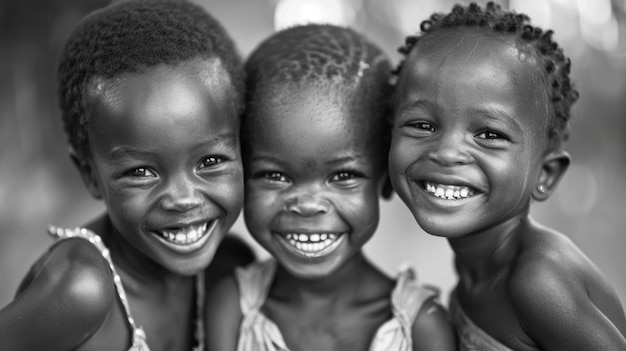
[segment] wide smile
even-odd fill
[[[291,250],[290,251],[295,252],[302,256],[310,258],[315,258],[329,255],[334,252],[345,239],[348,236],[346,232],[323,232],[319,233],[274,233],[280,238],[283,243],[286,243]]]
[[[176,250],[192,251],[204,245],[211,235],[218,221],[214,219],[214,220],[197,223],[178,227],[170,227],[152,231],[152,232],[157,239],[168,247],[172,248]]]
[[[468,186],[452,185],[441,184],[428,181],[422,182],[422,186],[426,191],[428,193],[437,198],[447,200],[460,200],[469,198],[475,195],[476,191]]]

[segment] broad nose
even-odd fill
[[[472,158],[467,148],[467,143],[465,134],[460,132],[455,132],[453,133],[449,133],[441,134],[429,151],[428,155],[429,159],[443,166],[450,166],[466,164],[471,161]]]
[[[204,198],[194,178],[194,175],[184,174],[180,174],[175,177],[172,177],[164,186],[160,203],[161,208],[167,211],[182,212],[187,212],[203,204]]]
[[[312,217],[318,215],[329,213],[331,206],[329,200],[317,194],[305,193],[299,193],[290,198],[287,202],[287,209],[289,212],[297,214],[304,217]]]

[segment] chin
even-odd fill
[[[456,221],[455,225],[450,225],[450,222],[454,222],[454,219],[449,219],[444,222],[440,220],[436,221],[433,221],[432,218],[426,218],[423,216],[415,216],[416,221],[422,230],[431,235],[445,238],[450,239],[462,237],[469,234],[468,230],[469,226],[463,224]]]
[[[313,263],[307,264],[305,263],[295,264],[292,262],[287,263],[279,261],[286,271],[287,271],[292,275],[300,279],[307,280],[314,280],[323,278],[331,275],[338,270],[341,266],[341,262],[335,262]]]

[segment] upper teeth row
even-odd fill
[[[293,233],[288,233],[285,237],[289,240],[295,240],[301,242],[313,242],[324,241],[329,239],[334,241],[337,237],[337,235],[333,233],[317,233],[309,234],[299,233],[301,234]]]
[[[439,198],[451,200],[454,199],[468,198],[474,193],[470,188],[463,186],[459,186],[443,185],[426,182],[426,190],[430,193]]]
[[[181,228],[177,230],[165,230],[159,232],[163,237],[172,242],[179,244],[186,244],[194,242],[200,239],[206,231],[208,223],[204,223],[199,225],[193,225]]]

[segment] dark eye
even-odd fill
[[[149,169],[145,167],[138,167],[127,172],[127,175],[131,177],[156,177],[155,173]]]
[[[223,158],[222,158],[218,156],[208,156],[210,157],[206,157],[202,162],[200,166],[200,168],[213,167],[223,162]]]
[[[409,125],[411,126],[418,129],[430,132],[435,132],[436,128],[431,123],[425,122],[416,122]]]
[[[347,181],[352,179],[356,176],[353,172],[349,171],[341,171],[334,175],[331,179],[331,181],[339,181],[339,182],[343,181]]]
[[[486,131],[479,132],[476,136],[477,138],[489,140],[509,140],[509,139],[506,135],[495,132],[490,130],[486,130]]]
[[[330,178],[329,182],[341,187],[351,187],[356,185],[360,181],[358,180],[364,177],[362,173],[351,170],[343,170],[336,173]]]
[[[261,176],[266,180],[270,182],[289,182],[289,180],[285,175],[280,172],[272,171],[268,171],[270,172],[262,172]]]

